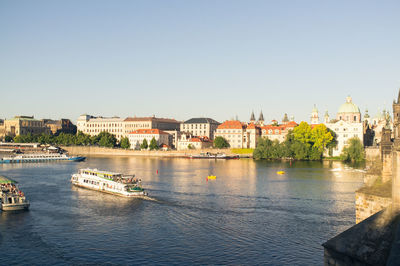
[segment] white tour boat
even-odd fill
[[[15,155],[10,157],[6,157],[0,158],[0,164],[5,163],[29,163],[40,162],[61,161],[70,161],[77,162],[85,160],[86,157],[78,156],[73,157],[69,157],[67,154],[57,153],[39,153],[35,154],[23,154]]]
[[[141,180],[134,177],[134,175],[126,175],[119,173],[98,170],[96,169],[80,169],[78,173],[72,175],[71,180],[72,184],[77,186],[99,191],[113,194],[126,197],[137,197],[146,196],[147,194],[141,186]]]

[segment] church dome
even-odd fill
[[[352,103],[352,99],[351,97],[347,97],[346,99],[346,103],[342,104],[339,109],[338,112],[339,113],[360,113],[360,109],[359,108],[356,104]]]

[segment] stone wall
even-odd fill
[[[361,192],[357,191],[359,192],[356,192],[356,222],[357,224],[362,221],[366,219],[376,213],[382,210],[388,206],[392,203],[392,200],[390,196],[389,197],[385,197]]]
[[[128,149],[110,148],[101,147],[93,146],[61,146],[61,148],[67,151],[70,155],[97,156],[95,155],[102,156],[104,155],[109,156],[133,156],[156,157],[183,157],[192,154],[198,154],[202,152],[220,153],[224,153],[228,155],[232,154],[231,149],[211,149],[195,150],[175,151],[177,150],[169,151],[140,151]],[[252,156],[252,154],[246,154],[246,156]]]

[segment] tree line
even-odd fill
[[[35,134],[27,133],[29,134],[15,136],[14,138],[9,137],[5,139],[8,143],[12,141],[16,143],[35,143],[55,145],[62,145],[67,146],[72,145],[83,146],[94,145],[102,147],[107,147],[111,148],[118,147],[126,149],[130,149],[131,145],[128,137],[122,137],[120,141],[117,140],[114,135],[108,132],[104,131],[95,136],[91,136],[80,131],[76,134],[64,133],[60,133],[59,135],[41,134]],[[158,150],[159,148],[158,144],[154,136],[149,145],[146,139],[143,140],[142,144],[140,144],[140,149]]]
[[[328,149],[328,153],[331,157],[333,149],[337,146],[336,135],[332,130],[328,129],[325,125],[321,124],[313,128],[306,122],[301,122],[299,126],[296,127],[287,134],[285,141],[281,143],[277,140],[273,141],[267,138],[260,138],[256,148],[253,153],[253,157],[256,159],[280,159],[311,160],[321,160],[324,155],[324,151]],[[345,161],[353,161],[358,162],[364,160],[364,151],[361,142],[358,138],[353,138],[349,140],[349,145],[345,147],[340,158]]]

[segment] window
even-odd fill
[[[354,115],[354,121],[358,120],[357,119],[356,115],[355,117]]]

